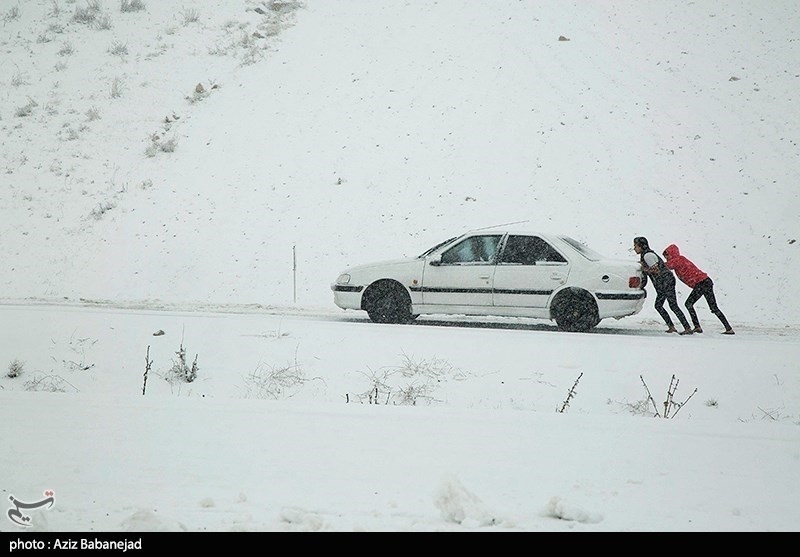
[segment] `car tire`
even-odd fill
[[[363,307],[372,321],[378,323],[410,323],[415,317],[411,312],[411,301],[406,291],[400,284],[393,281],[380,281],[370,286],[364,294]]]
[[[586,332],[598,324],[600,320],[597,305],[593,297],[587,291],[576,288],[569,288],[559,293],[551,305],[551,316],[556,322],[559,329],[570,332]]]

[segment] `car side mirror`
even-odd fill
[[[429,263],[430,265],[435,266],[440,266],[441,264],[441,255],[435,255],[430,258]]]

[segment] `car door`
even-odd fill
[[[535,235],[508,235],[498,256],[493,285],[493,305],[500,307],[545,307],[553,291],[565,283],[569,274],[570,265],[566,257],[544,239]]]
[[[493,303],[492,294],[492,282],[494,273],[496,252],[502,236],[501,234],[479,234],[465,237],[434,257],[434,264],[426,264],[423,277],[422,294],[423,303],[427,305],[491,307]]]

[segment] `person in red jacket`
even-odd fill
[[[680,253],[679,248],[674,244],[670,244],[663,252],[666,266],[674,271],[677,276],[683,283],[692,288],[692,290],[685,303],[688,312],[694,325],[694,333],[703,333],[694,306],[700,297],[705,297],[711,312],[718,317],[725,328],[723,334],[730,335],[735,334],[727,319],[717,305],[713,288],[713,281],[706,273],[698,268],[695,264]]]

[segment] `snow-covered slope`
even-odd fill
[[[800,305],[792,289],[800,270],[798,218],[800,214],[800,115],[797,104],[800,14],[795,2],[496,2],[491,5],[452,0],[421,5],[400,0],[325,2],[184,1],[144,2],[141,10],[121,11],[135,2],[35,2],[0,2],[0,184],[0,298],[18,300],[29,298],[237,304],[332,306],[329,284],[344,265],[417,253],[460,230],[528,219],[533,227],[567,232],[609,256],[633,258],[631,238],[646,235],[657,250],[673,242],[715,280],[718,302],[733,324],[800,325]]]

